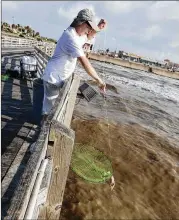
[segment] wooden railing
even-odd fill
[[[77,91],[80,83],[80,78],[76,76],[72,76],[63,86],[59,92],[59,96],[55,104],[46,121],[44,122],[37,140],[33,145],[34,150],[28,161],[24,172],[20,180],[9,205],[8,209],[6,209],[6,216],[2,217],[5,219],[59,219],[67,177],[70,164],[71,156],[73,150],[74,138],[74,132],[70,127],[71,120],[75,103]],[[42,74],[47,62],[50,57],[37,47],[34,48],[35,55],[38,61],[38,70],[40,74]]]
[[[21,48],[26,47],[26,48],[30,47],[35,47],[35,46],[39,48],[43,51],[48,55],[51,56],[55,48],[55,43],[52,43],[44,41],[38,41],[33,39],[29,39],[14,37],[10,36],[2,35],[1,40],[1,44],[2,48]]]
[[[43,51],[37,47],[33,48],[35,49],[35,56],[37,60],[38,64],[37,68],[38,70],[39,75],[42,75],[47,63],[50,58],[50,56]]]

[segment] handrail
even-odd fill
[[[9,36],[2,34],[1,40],[1,44],[2,48],[14,48],[33,47],[38,47],[47,54],[51,56],[55,48],[56,45],[57,44],[44,41],[38,41],[34,39],[28,39],[17,37]]]

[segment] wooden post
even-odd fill
[[[68,98],[68,102],[66,108],[66,112],[64,120],[64,122],[63,122],[65,126],[70,127],[72,117],[74,109],[77,93],[79,86],[81,77],[75,75],[71,85],[71,88],[74,88],[70,90]]]
[[[71,157],[73,149],[74,141],[74,132],[60,123],[56,121],[52,121],[52,125],[51,130],[52,128],[55,132],[55,136],[53,150],[53,161],[52,174],[48,193],[47,200],[43,207],[41,208],[40,213],[38,217],[38,219],[44,219],[48,220],[50,219],[52,220],[59,219],[62,204],[65,187],[69,169]]]

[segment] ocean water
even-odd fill
[[[154,74],[122,67],[115,65],[95,61],[91,61],[93,66],[105,82],[110,85],[109,89],[107,91],[107,103],[109,118],[114,121],[121,122],[131,123],[131,122],[139,124],[157,133],[165,136],[171,140],[175,141],[179,140],[179,80],[161,76]],[[94,111],[99,113],[95,116],[100,117],[100,111],[101,113],[101,117],[104,116],[103,111],[101,97],[97,97],[97,102],[95,99],[90,105],[91,112],[94,106]],[[85,80],[89,80],[91,79],[80,65],[77,65],[76,74],[78,74]],[[88,103],[83,102],[83,106],[87,108]],[[110,90],[111,85],[114,89]],[[100,106],[96,105],[100,103]]]
[[[107,84],[106,102],[99,93],[93,100],[88,102],[84,99],[77,98],[71,126],[75,133],[75,143],[81,143],[88,146],[91,144],[105,154],[111,162],[113,169],[113,175],[116,183],[113,191],[111,191],[108,183],[104,184],[93,184],[86,181],[79,177],[71,169],[69,172],[63,202],[60,220],[98,220],[141,219],[139,220],[149,219],[153,220],[160,219],[178,219],[179,213],[179,109],[179,81],[145,72],[124,68],[119,66],[91,61],[92,65]],[[82,68],[78,65],[76,69],[76,74],[78,74],[95,88],[98,89]]]

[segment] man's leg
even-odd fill
[[[41,126],[46,119],[54,105],[56,100],[57,99],[59,95],[59,91],[60,87],[57,86],[44,81],[44,96],[43,103],[42,114],[43,116],[41,124]]]

